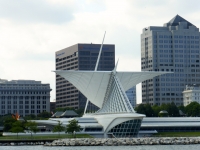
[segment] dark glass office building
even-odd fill
[[[55,53],[56,65],[56,70],[94,70],[99,52],[101,44],[77,44],[61,50],[60,50]],[[76,109],[82,108],[82,110],[85,106],[86,101],[86,97],[82,94],[70,83],[60,76],[56,74],[56,107],[72,107]],[[103,47],[101,57],[98,68],[98,71],[102,70],[103,71],[112,71],[115,65],[115,45],[111,45],[105,44]],[[94,111],[98,108],[89,102],[88,108],[89,110]]]

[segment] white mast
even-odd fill
[[[95,70],[96,72],[99,64],[99,62],[101,55],[103,44],[106,32],[107,31],[105,31],[102,43],[100,49],[99,53],[96,64],[94,72]]]
[[[104,39],[105,37],[106,31],[105,31],[102,43],[100,49],[99,53],[96,64],[94,72],[95,70],[96,72],[99,64],[99,61],[100,59],[103,46]],[[87,98],[86,105],[84,111],[84,115],[86,112],[89,100]]]

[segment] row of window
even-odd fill
[[[67,61],[64,61],[56,64],[56,66],[58,66],[62,64],[66,64],[67,62],[71,62],[77,60],[79,58],[74,58]],[[63,58],[63,59],[61,58],[62,60],[66,60]]]
[[[0,99],[4,100],[5,99],[14,99],[14,100],[18,99],[22,100],[23,99],[28,99],[26,100],[30,99],[33,100],[34,99],[38,99],[36,100],[43,99],[43,100],[48,98],[45,96],[1,96]]]
[[[199,53],[199,50],[174,50],[174,52],[177,53]],[[161,50],[163,49],[159,50],[159,53],[162,53],[160,54],[165,53],[171,53],[172,55],[173,51],[173,50]],[[157,53],[157,50],[154,51]]]
[[[24,105],[19,105],[19,109],[25,109],[23,108],[27,109],[31,108],[32,109],[36,109],[34,108],[40,109],[41,108],[46,109],[46,105],[41,105],[43,106],[37,105],[36,107],[33,105],[32,104],[30,108],[29,105],[25,105],[25,107],[22,106]],[[8,109],[11,109],[12,107],[11,105],[7,105],[7,110]],[[4,104],[3,106],[2,104],[1,109],[5,109],[6,107]],[[13,105],[13,110],[14,109],[17,109],[17,105]]]
[[[0,91],[0,94],[47,94],[47,92],[43,92],[33,91],[35,92],[29,91]]]
[[[199,36],[188,36],[178,35],[174,35],[174,38],[177,38],[184,39],[182,38],[187,39],[199,39]],[[161,38],[172,38],[172,36],[170,35],[159,35],[158,37]],[[154,35],[154,38],[157,38],[157,36],[158,35]]]
[[[175,54],[174,57],[177,58],[184,58],[182,57],[187,58],[191,58],[189,57],[194,58],[199,58],[199,55],[187,55],[179,54]],[[174,55],[166,54],[160,54],[160,57],[169,58],[167,57],[172,58],[173,56]]]
[[[48,102],[44,101],[24,101],[26,102],[22,101],[14,101],[13,100],[13,104],[23,104],[21,105],[26,104],[45,104]],[[11,104],[12,102],[12,101],[1,101],[1,104]]]
[[[177,41],[179,40],[174,40],[174,43],[186,43],[199,44],[199,41],[185,41],[181,40]],[[172,41],[170,40],[159,40],[159,43],[172,43]],[[156,39],[154,42],[155,43],[157,43]]]
[[[199,48],[199,45],[174,45],[174,48]],[[159,48],[173,48],[173,45],[159,45]],[[154,48],[157,48],[157,45],[154,45]]]
[[[98,56],[99,53],[95,53],[88,51],[80,51],[79,54],[81,56],[91,56],[89,55],[94,56]],[[114,56],[114,52],[102,52],[102,55],[105,56]]]
[[[26,111],[22,110],[17,111],[19,110],[12,110],[14,111],[9,110],[5,111],[7,110],[1,110],[1,115],[15,113],[19,113],[21,115],[25,112],[26,115],[31,114],[37,113],[38,114],[42,112],[45,112],[47,110],[41,110],[43,111],[38,110],[34,111],[36,110],[24,110]]]
[[[74,52],[74,54],[68,56],[63,58],[56,58],[56,62],[63,61],[67,59],[71,59],[72,62],[74,60],[72,59],[71,58],[78,55],[78,52]],[[64,52],[60,54],[55,54],[58,56],[65,54],[64,53]]]

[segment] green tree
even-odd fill
[[[11,130],[13,123],[14,123],[18,120],[13,119],[10,115],[10,117],[8,117],[4,120],[3,125],[4,126],[3,131],[5,132],[9,132]]]
[[[53,132],[58,132],[59,134],[60,137],[60,132],[65,131],[65,127],[63,127],[61,122],[59,120],[58,123],[55,127],[54,125]]]
[[[144,104],[140,104],[139,106],[135,108],[136,112],[142,114],[147,114],[145,112],[145,108]]]
[[[36,115],[32,114],[26,116],[22,118],[24,118],[24,120],[36,120],[37,119]]]
[[[179,110],[177,106],[176,106],[174,102],[170,103],[169,103],[165,106],[167,106],[166,111],[168,111],[168,115],[172,117],[179,117],[180,115],[179,114]]]
[[[19,121],[17,121],[12,124],[12,128],[10,130],[11,132],[16,133],[17,133],[17,139],[18,137],[18,133],[20,132],[24,132],[24,129],[22,123]]]
[[[182,106],[178,106],[179,111],[180,109],[184,114],[185,112],[185,106],[181,105]]]
[[[141,114],[145,114],[147,117],[151,117],[154,116],[154,112],[150,104],[140,104],[139,106],[135,108],[136,112]]]
[[[150,104],[146,104],[144,105],[145,109],[145,113],[147,117],[153,117],[154,116],[154,112]]]
[[[192,116],[192,117],[196,116],[200,116],[200,107],[199,103],[195,102],[191,102],[190,104],[185,107],[185,112],[187,115],[188,116]]]
[[[68,122],[70,123],[67,125],[66,126],[66,132],[68,132],[73,134],[73,132],[77,132],[80,131],[80,125],[78,125],[78,121],[74,119]],[[75,136],[75,135],[74,134],[74,136]]]
[[[155,105],[153,106],[152,107],[154,114],[155,117],[158,117],[159,113],[161,110],[160,106]]]
[[[45,112],[47,111],[43,112],[39,113],[41,114],[36,115],[41,118],[49,118],[53,115],[49,112]]]
[[[37,127],[37,123],[35,122],[27,122],[25,125],[26,129],[31,133],[31,137],[32,137],[32,133],[35,133],[39,131],[39,129]]]

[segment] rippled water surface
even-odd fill
[[[200,150],[200,145],[198,144],[196,145],[165,145],[147,146],[92,146],[85,146],[67,147],[54,147],[36,146],[0,146],[0,150]]]

